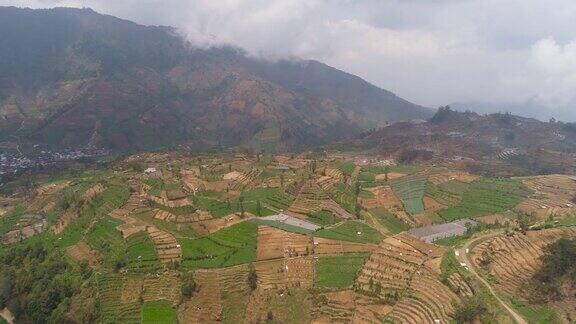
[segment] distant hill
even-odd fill
[[[455,162],[463,161],[488,163],[480,171],[492,172],[494,163],[498,164],[500,170],[508,170],[511,174],[534,173],[538,174],[561,173],[576,173],[576,124],[556,122],[542,122],[534,119],[521,117],[510,114],[500,114],[481,115],[471,112],[459,112],[449,109],[442,108],[427,122],[401,122],[366,133],[353,140],[344,141],[334,146],[340,148],[358,148],[374,150],[381,154],[393,156],[402,162],[409,163],[416,160],[440,159]],[[507,169],[505,165],[513,167]]]
[[[552,118],[566,122],[576,122],[576,103],[562,107],[556,107],[555,109],[551,109],[544,106],[533,101],[529,101],[524,103],[500,103],[478,102],[462,102],[450,104],[450,107],[460,112],[471,111],[480,114],[489,114],[510,112],[515,115],[537,119],[541,121],[548,121]]]
[[[0,148],[18,147],[26,149],[35,145],[55,149],[92,146],[117,151],[133,151],[185,145],[195,149],[205,149],[242,146],[271,150],[293,150],[343,139],[369,128],[391,122],[431,117],[434,111],[406,101],[357,77],[314,61],[292,61],[270,62],[248,57],[241,50],[229,48],[196,49],[189,46],[172,28],[144,26],[86,9],[72,9],[64,8],[37,10],[0,7]]]

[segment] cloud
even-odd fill
[[[273,59],[298,57],[308,59],[316,59],[357,75],[410,100],[423,105],[437,106],[453,102],[472,101],[498,101],[515,102],[536,101],[551,110],[576,103],[576,2],[571,0],[362,0],[118,0],[0,0],[0,5],[14,5],[36,7],[68,6],[79,7],[91,7],[97,11],[147,24],[171,25],[177,27],[184,36],[199,46],[231,44],[244,48],[252,55]]]

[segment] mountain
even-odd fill
[[[553,118],[559,120],[567,122],[576,122],[576,114],[574,108],[576,106],[576,102],[564,106],[556,107],[555,109],[551,109],[539,103],[535,100],[531,100],[523,103],[510,103],[475,102],[461,102],[450,104],[450,107],[458,111],[471,111],[480,114],[489,114],[510,112],[515,115],[538,119],[541,121],[548,121]]]
[[[446,107],[441,109],[427,122],[400,122],[360,135],[356,139],[343,141],[335,145],[336,148],[352,147],[373,150],[382,155],[394,157],[401,162],[408,163],[418,160],[430,160],[468,163],[474,172],[491,173],[498,171],[508,175],[564,173],[573,174],[576,170],[576,124],[557,122],[544,122],[507,113],[481,115],[471,112],[458,112]]]
[[[357,77],[314,61],[289,61],[271,62],[250,57],[238,49],[224,47],[205,49],[194,48],[180,37],[173,28],[140,25],[85,9],[62,8],[39,10],[0,7],[0,148],[28,149],[34,147],[55,149],[90,147],[104,148],[114,151],[134,151],[183,145],[196,149],[248,146],[268,150],[287,150],[303,148],[349,137],[369,128],[390,122],[431,117],[433,111],[406,101]]]

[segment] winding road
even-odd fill
[[[477,272],[469,258],[468,253],[466,253],[469,249],[471,245],[475,245],[479,243],[484,240],[488,239],[497,235],[501,234],[501,232],[490,233],[490,234],[478,237],[468,241],[461,247],[454,251],[458,251],[457,259],[465,264],[470,272],[487,288],[494,297],[502,306],[506,310],[516,323],[521,324],[529,324],[526,320],[511,307],[498,296],[495,289],[490,285],[490,283],[480,276]]]

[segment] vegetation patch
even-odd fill
[[[123,223],[122,222],[107,216],[101,219],[95,224],[92,227],[86,235],[85,240],[92,248],[100,252],[103,256],[104,264],[118,268],[125,266],[124,256],[125,248],[124,240],[121,233],[115,228]]]
[[[208,268],[227,267],[252,262],[256,260],[257,243],[257,224],[250,222],[243,222],[227,228],[199,239],[178,239],[181,245],[183,258],[182,264],[187,267],[192,268]]]
[[[308,221],[321,226],[331,225],[337,223],[340,219],[331,212],[327,211],[320,211],[313,213],[309,214],[307,219]]]
[[[396,179],[391,182],[391,186],[398,197],[403,203],[405,211],[411,215],[425,213],[425,208],[423,203],[423,199],[426,187],[426,175],[422,174],[413,174]]]
[[[370,255],[369,253],[349,253],[337,256],[324,256],[319,258],[315,264],[316,268],[315,273],[315,287],[323,289],[344,289],[352,286],[356,280],[361,269]]]
[[[149,271],[153,271],[159,269],[161,265],[152,240],[145,231],[141,231],[132,235],[126,239],[126,244],[127,248],[126,257],[127,265],[131,270],[144,272]]]
[[[411,228],[408,224],[403,221],[399,219],[382,207],[380,207],[370,210],[370,213],[375,216],[378,221],[390,231],[390,233],[395,234],[406,231]]]
[[[462,197],[464,193],[468,189],[470,185],[466,183],[454,180],[437,185],[432,184],[434,183],[427,183],[426,190],[426,195],[432,198],[439,203],[445,206],[454,206],[458,204],[462,201]]]
[[[144,303],[142,310],[142,324],[172,324],[177,323],[177,316],[176,312],[168,301],[164,300],[160,300],[156,301],[149,301]]]
[[[529,190],[524,187],[520,182],[512,179],[492,179],[482,178],[472,183],[462,196],[462,200],[458,205],[441,210],[438,213],[444,220],[449,221],[465,218],[470,218],[492,214],[500,213],[511,209],[517,205],[526,197],[530,194]]]
[[[347,221],[337,226],[322,229],[316,232],[314,236],[323,238],[346,241],[361,243],[369,243],[378,244],[383,240],[383,236],[375,229],[360,221],[352,220],[354,221]]]

